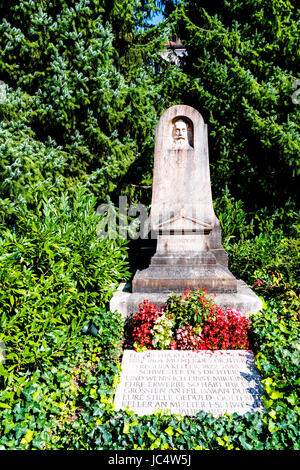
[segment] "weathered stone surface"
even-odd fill
[[[218,263],[228,268],[228,256],[222,245],[222,237],[221,226],[219,221],[217,217],[216,216],[214,227],[211,232],[207,235],[206,236],[207,240],[207,244],[211,253],[215,256],[217,263]]]
[[[117,409],[129,408],[139,415],[151,414],[158,410],[169,411],[173,414],[188,415],[193,416],[201,410],[216,416],[235,413],[243,414],[262,410],[261,396],[263,392],[258,373],[255,367],[254,357],[252,351],[174,351],[170,350],[160,351],[153,350],[139,353],[125,349],[122,362],[122,374],[120,383],[117,388],[114,402]]]
[[[181,261],[177,259],[170,262],[171,265],[161,264],[153,264],[154,257],[150,266],[147,270],[139,271],[136,274],[133,281],[133,290],[135,293],[140,292],[146,292],[150,293],[157,292],[171,292],[182,293],[188,287],[192,290],[203,290],[206,288],[209,293],[225,293],[231,292],[233,293],[237,291],[237,282],[228,269],[219,264],[212,265],[208,264],[203,269],[203,265],[194,266],[195,258],[189,265],[186,258],[182,264],[174,264],[174,261]]]
[[[154,293],[149,293],[145,292],[135,293],[131,293],[131,284],[121,283],[119,288],[110,301],[110,310],[120,312],[124,318],[132,315],[139,311],[139,303],[146,299],[147,299],[158,307],[160,307],[165,303],[171,292],[167,293],[158,292]],[[214,300],[217,305],[223,308],[233,308],[234,310],[238,310],[243,314],[247,316],[263,309],[262,301],[243,281],[239,280],[237,282],[237,293],[216,293],[216,296],[209,294]]]

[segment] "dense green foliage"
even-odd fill
[[[54,0],[50,2],[26,0],[0,1],[0,339],[7,348],[6,363],[0,365],[0,448],[10,449],[299,449],[299,332],[298,233],[294,197],[297,181],[299,149],[299,105],[292,103],[293,83],[297,78],[299,13],[294,0],[171,1],[115,0]],[[95,211],[97,204],[109,198],[116,203],[118,194],[127,194],[132,201],[150,204],[155,126],[165,108],[178,103],[188,104],[199,110],[208,124],[212,187],[216,213],[221,223],[225,248],[228,252],[232,272],[246,281],[264,300],[264,310],[252,317],[253,346],[265,389],[265,412],[216,418],[201,412],[194,418],[158,414],[148,417],[139,417],[128,411],[118,412],[113,409],[112,398],[118,375],[124,324],[118,313],[108,311],[107,304],[119,281],[129,278],[125,240],[100,240],[96,234],[100,218]],[[159,52],[170,34],[179,35],[188,50],[181,66],[161,59]],[[166,21],[151,28],[151,17],[158,4],[165,6]],[[82,335],[82,328],[91,319],[98,329],[97,337]]]
[[[64,355],[58,363],[56,356],[48,356],[48,364],[44,363],[42,368],[22,369],[15,375],[10,374],[4,378],[5,387],[0,394],[0,415],[1,431],[0,440],[2,449],[40,449],[55,448],[64,445],[68,449],[72,447],[67,434],[62,438],[66,424],[71,422],[76,425],[77,418],[85,419],[90,415],[91,411],[99,403],[101,408],[100,394],[111,396],[113,391],[114,377],[119,370],[118,363],[120,340],[122,333],[122,323],[119,317],[101,309],[101,314],[94,318],[94,322],[100,332],[96,340],[93,336],[83,336],[79,331],[73,337],[73,346],[72,355],[64,351]],[[80,435],[83,431],[81,426],[77,427]],[[84,434],[90,431],[86,429]]]
[[[139,306],[139,311],[128,320],[126,326],[126,336],[124,348],[133,349],[138,352],[154,349],[166,350],[170,349],[189,350],[236,350],[249,349],[250,345],[249,340],[250,323],[248,318],[239,311],[229,308],[224,309],[217,306],[207,292],[198,290],[192,291],[188,288],[181,294],[172,293],[168,298],[166,304],[159,308],[151,303],[146,298]]]
[[[185,44],[188,54],[183,70],[186,85],[182,97],[182,101],[202,111],[209,130],[210,156],[214,194],[219,197],[219,191],[227,184],[234,197],[245,201],[248,207],[257,208],[266,205],[276,207],[287,201],[287,196],[296,190],[296,175],[299,171],[300,142],[299,137],[299,106],[292,103],[293,83],[297,78],[297,65],[299,61],[299,12],[294,1],[268,0],[223,1],[196,0],[187,2],[172,14],[174,29]]]
[[[73,353],[75,346],[81,342],[79,332],[85,322],[98,317],[120,281],[129,275],[126,259],[126,247],[121,239],[113,240],[97,238],[96,228],[100,218],[95,211],[95,199],[83,189],[79,188],[72,198],[62,197],[58,200],[41,201],[36,213],[29,212],[26,206],[19,207],[17,230],[3,229],[0,238],[1,253],[0,262],[0,311],[1,325],[0,340],[4,341],[8,351],[6,371],[10,380],[14,373],[27,367],[31,370],[39,367],[50,366],[57,358]]]
[[[119,317],[106,312],[105,306],[119,282],[129,276],[128,265],[126,259],[126,241],[97,238],[97,229],[100,219],[95,210],[97,200],[84,188],[78,187],[72,197],[64,195],[41,200],[35,212],[29,211],[25,203],[16,212],[18,220],[15,231],[3,226],[0,237],[1,254],[0,261],[0,310],[1,326],[0,339],[5,345],[6,350],[5,365],[0,364],[0,413],[1,445],[5,448],[27,447],[44,448],[55,428],[65,420],[72,419],[78,411],[70,401],[70,393],[81,394],[86,383],[104,391],[112,390],[114,375],[118,370],[119,345],[124,325]],[[98,330],[98,340],[95,345],[90,336],[83,336],[82,329],[91,320]],[[96,367],[100,377],[95,376]],[[82,397],[84,406],[86,397]]]
[[[72,190],[78,181],[85,183],[101,200],[118,188],[131,193],[137,185],[149,184],[153,146],[153,132],[157,119],[169,102],[169,98],[163,98],[172,81],[172,71],[162,66],[160,75],[156,76],[154,63],[159,61],[156,52],[167,37],[165,33],[157,35],[153,39],[151,32],[137,33],[133,13],[136,7],[142,22],[142,14],[136,1],[126,2],[106,2],[99,0],[82,0],[78,2],[56,1],[49,4],[42,1],[13,1],[0,7],[3,18],[0,24],[0,48],[2,52],[0,62],[1,79],[6,83],[6,101],[0,104],[0,115],[2,122],[0,133],[1,155],[1,172],[0,195],[6,202],[5,208],[21,199],[32,202],[44,192],[51,194],[52,190],[60,190],[64,186]],[[139,167],[139,178],[130,181],[130,173]],[[145,62],[149,64],[155,51],[153,65],[145,67]]]
[[[214,310],[214,301],[204,295],[206,294],[200,291],[190,292],[188,288],[182,295],[178,294],[171,295],[168,300],[166,310],[168,314],[172,315],[175,327],[180,328],[189,324],[194,326],[198,325],[201,327],[208,318],[210,313]]]
[[[155,125],[163,110],[173,104],[184,102],[199,110],[208,124],[212,180],[214,197],[220,197],[226,184],[235,198],[243,200],[247,208],[276,207],[285,202],[296,188],[299,148],[299,107],[291,101],[299,52],[297,41],[298,14],[293,1],[284,2],[263,0],[206,2],[192,1],[177,7],[164,23],[153,28],[147,27],[146,18],[156,2],[127,1],[81,0],[75,3],[62,0],[50,2],[13,1],[0,4],[0,47],[1,51],[0,66],[1,79],[6,83],[6,101],[0,104],[1,127],[0,132],[1,171],[0,194],[6,215],[19,198],[33,202],[44,191],[60,190],[65,186],[72,189],[78,181],[85,183],[99,198],[122,193],[142,202],[150,203]],[[161,59],[159,53],[170,31],[180,34],[188,53],[182,68]]]

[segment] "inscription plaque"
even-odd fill
[[[235,412],[241,414],[263,410],[261,398],[263,390],[256,367],[252,351],[239,350],[199,351],[154,350],[142,352],[136,352],[132,350],[125,350],[123,354],[121,380],[117,387],[114,402],[116,409],[123,409],[127,407],[139,415],[147,415],[159,410],[176,414],[191,416],[202,410],[217,417],[226,413],[231,414]]]

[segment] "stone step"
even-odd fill
[[[160,307],[165,303],[172,292],[164,293],[149,293],[145,292],[131,293],[131,283],[121,283],[117,291],[112,298],[110,302],[110,310],[120,312],[124,318],[132,315],[139,311],[139,303],[146,299],[158,307]],[[214,299],[215,304],[223,308],[232,308],[239,311],[248,317],[252,314],[262,310],[263,306],[262,300],[259,298],[245,282],[241,280],[237,280],[237,293],[217,293],[215,297],[213,293],[208,295]]]

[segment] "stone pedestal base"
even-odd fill
[[[218,264],[216,265],[207,265],[204,267],[192,266],[168,266],[160,267],[152,266],[145,270],[137,272],[133,280],[133,293],[146,292],[150,293],[157,292],[167,293],[170,292],[183,293],[188,286],[192,290],[204,290],[205,287],[209,293],[220,293],[237,292],[237,281],[227,268]]]
[[[110,310],[120,312],[124,318],[131,316],[139,311],[139,303],[146,299],[158,307],[161,307],[166,301],[171,294],[171,292],[159,292],[153,293],[141,292],[131,293],[131,283],[121,283],[119,288],[110,301]],[[233,308],[234,310],[238,310],[243,314],[247,316],[262,310],[262,300],[253,292],[251,288],[247,286],[245,282],[241,280],[237,280],[237,293],[216,293],[215,297],[213,293],[207,295],[212,297],[217,305],[223,308]]]
[[[214,255],[209,250],[197,252],[189,251],[169,252],[157,251],[151,260],[151,264],[148,268],[141,271],[137,271],[132,282],[132,293],[147,292],[152,293],[159,292],[166,293],[170,292],[183,293],[188,287],[192,290],[204,290],[205,287],[209,293],[230,293],[237,292],[237,281],[228,268],[218,263]],[[199,241],[199,237],[194,236],[193,241]]]

